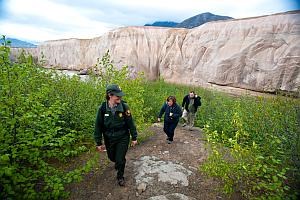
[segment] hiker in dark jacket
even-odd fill
[[[160,123],[162,115],[164,114],[164,129],[163,129],[167,136],[167,140],[168,144],[171,144],[173,142],[174,134],[175,129],[178,123],[181,116],[182,116],[182,112],[180,106],[176,103],[176,99],[175,96],[169,96],[167,99],[167,101],[162,107],[158,116],[158,120]]]
[[[96,143],[96,149],[100,152],[107,150],[107,154],[109,159],[113,162],[115,162],[115,168],[117,171],[117,178],[119,186],[125,186],[124,172],[126,160],[125,156],[128,149],[130,138],[130,134],[132,140],[131,145],[134,146],[137,144],[137,134],[136,127],[131,114],[130,110],[128,106],[121,98],[124,94],[119,86],[115,84],[107,85],[106,92],[106,99],[99,108],[97,114],[95,126],[94,138]],[[102,138],[104,138],[104,143],[103,145]]]
[[[195,120],[196,116],[197,109],[201,106],[201,97],[196,94],[195,93],[194,91],[190,91],[190,93],[183,98],[182,107],[183,113],[182,117],[184,120],[184,122],[183,127],[187,125],[189,128],[189,130],[192,130],[192,128],[194,125]]]

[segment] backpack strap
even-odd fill
[[[125,105],[126,102],[122,100],[121,99],[121,103],[123,108],[123,114],[125,122],[125,126],[128,130],[129,129],[128,120],[127,113],[128,115],[126,108],[129,107]]]
[[[104,133],[105,131],[104,120],[104,116],[106,112],[106,102],[103,102],[101,105],[100,109],[101,115],[101,120],[102,118],[101,124],[103,127]]]
[[[100,108],[102,117],[103,119],[105,112],[106,114],[106,102],[103,102]]]
[[[121,100],[121,103],[124,111],[123,112],[124,115],[126,112],[126,107],[125,103],[127,103],[125,101]]]

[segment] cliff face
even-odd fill
[[[98,57],[100,57],[109,49],[115,64],[119,66],[124,65],[132,66],[139,71],[143,71],[148,79],[153,80],[161,77],[170,82],[207,86],[211,84],[223,85],[260,91],[273,91],[277,89],[291,91],[296,91],[300,84],[300,12],[295,12],[245,19],[213,22],[207,23],[197,28],[191,29],[183,29],[148,27],[130,27],[122,28],[109,32],[103,36],[88,40],[71,39],[45,42],[32,51],[35,56],[40,56],[42,51],[49,66],[56,66],[69,69],[83,69],[94,65]]]
[[[295,91],[300,85],[300,14],[292,15],[278,15],[242,20],[237,20],[205,24],[197,29],[193,29],[188,33],[182,46],[183,58],[180,65],[185,66],[189,69],[188,73],[192,75],[192,81],[205,84],[206,82],[261,91],[273,91],[277,89],[291,91]]]

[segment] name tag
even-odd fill
[[[109,114],[105,114],[104,116],[109,116]]]

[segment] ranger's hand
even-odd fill
[[[105,145],[100,145],[102,146],[96,146],[96,150],[99,152],[103,152],[107,150],[106,149]]]
[[[133,147],[138,144],[137,140],[131,142],[131,146]]]

